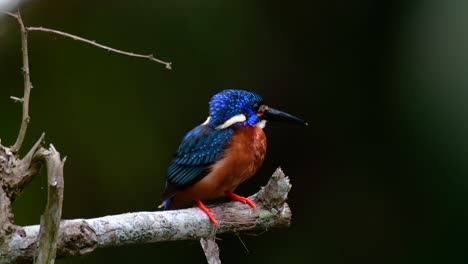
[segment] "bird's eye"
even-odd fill
[[[268,106],[264,104],[259,104],[254,108],[256,113],[256,114],[258,117],[262,117],[265,112],[268,111]]]
[[[267,111],[269,110],[267,109],[269,109],[267,105],[261,104],[263,105],[260,105],[257,111],[259,113],[263,113]]]

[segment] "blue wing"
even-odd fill
[[[163,200],[172,196],[178,191],[196,182],[205,176],[209,166],[220,159],[226,146],[234,133],[234,129],[225,129],[217,130],[212,128],[208,125],[201,125],[188,132],[183,139],[175,155],[175,157],[169,165],[166,174],[166,189],[163,195]]]

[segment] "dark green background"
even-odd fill
[[[277,166],[281,165],[293,182],[289,203],[294,214],[291,229],[271,231],[260,236],[242,236],[250,252],[246,252],[236,236],[220,236],[221,258],[227,263],[466,263],[467,257],[468,119],[468,1],[281,1],[148,1],[32,0],[24,5],[23,16],[28,25],[55,28],[122,49],[143,53],[154,53],[159,58],[172,61],[174,69],[169,71],[159,64],[109,53],[68,39],[36,32],[30,34],[30,54],[32,76],[31,123],[24,149],[29,148],[42,132],[66,156],[64,218],[86,218],[143,210],[155,210],[160,201],[165,169],[182,136],[207,117],[207,102],[214,93],[227,88],[239,88],[259,92],[270,105],[307,119],[309,128],[269,123],[266,129],[269,140],[267,161],[256,177],[239,188],[239,194],[249,195],[263,185]],[[22,95],[21,57],[18,29],[12,18],[0,17],[0,103],[2,144],[13,145],[19,126],[21,111],[8,97]],[[183,241],[98,250],[87,256],[64,259],[57,263],[204,263],[204,256],[197,242]],[[38,224],[46,199],[45,174],[40,174],[15,204],[15,220],[20,225]]]

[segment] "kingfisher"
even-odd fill
[[[263,130],[268,120],[275,121],[284,121],[306,125],[308,124],[297,117],[268,106],[258,94],[249,91],[229,89],[219,92],[212,97],[209,103],[209,115],[206,121],[188,132],[184,137],[166,171],[165,191],[162,195],[163,202],[160,207],[167,209],[174,209],[184,207],[194,203],[206,214],[213,224],[219,226],[218,222],[209,209],[204,205],[203,201],[226,196],[232,199],[250,205],[254,210],[256,206],[250,199],[234,194],[234,190],[242,183],[254,175],[262,165],[266,154],[267,140]]]

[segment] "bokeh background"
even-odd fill
[[[265,183],[278,165],[290,176],[293,186],[288,200],[294,214],[291,229],[273,230],[259,236],[242,236],[249,253],[235,236],[220,236],[221,258],[226,263],[465,263],[468,259],[467,237],[468,139],[468,1],[321,1],[195,1],[169,0],[151,1],[31,0],[23,5],[23,15],[27,25],[55,28],[122,49],[142,53],[154,53],[156,57],[173,62],[173,70],[167,70],[161,65],[144,60],[117,55],[60,37],[35,32],[30,34],[30,55],[32,76],[31,123],[24,151],[43,133],[66,156],[64,218],[88,218],[134,211],[155,210],[160,201],[165,170],[184,133],[206,119],[208,101],[214,93],[227,88],[239,88],[259,92],[270,105],[297,115],[310,122],[309,128],[269,123],[266,129],[269,139],[267,160],[256,177],[239,188],[239,194],[250,195]],[[20,107],[8,98],[22,95],[21,54],[17,25],[9,17],[0,17],[0,83],[1,143],[7,145],[14,144],[20,121]],[[62,259],[57,263],[206,263],[198,242],[183,241],[98,250],[87,256]],[[46,202],[45,174],[40,174],[15,204],[15,220],[20,225],[37,224]]]

